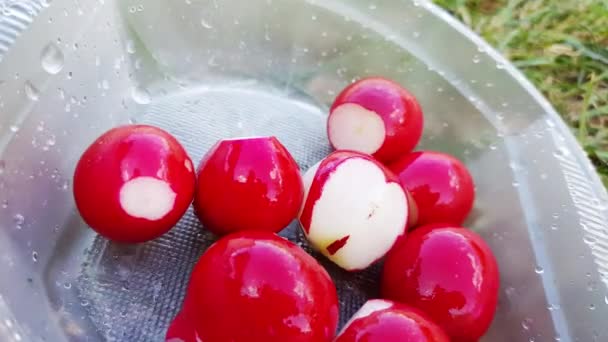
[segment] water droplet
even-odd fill
[[[549,176],[545,173],[541,173],[539,177],[540,177],[541,180],[546,180],[548,177]]]
[[[56,139],[55,135],[50,135],[48,139],[46,141],[47,146],[54,146],[56,143]]]
[[[412,34],[412,35],[414,38],[418,38],[420,37],[420,33],[416,31],[415,30]]]
[[[520,182],[514,181],[512,183],[513,188],[514,187],[519,187],[520,184],[518,183]]]
[[[529,330],[533,321],[529,318],[527,318],[522,321],[522,328],[525,330]]]
[[[55,74],[59,73],[62,69],[64,65],[64,56],[62,52],[55,44],[51,42],[44,47],[41,52],[41,63],[42,67],[47,73],[51,74]]]
[[[19,230],[20,228],[21,230],[21,226],[25,221],[25,219],[23,215],[19,214],[15,214],[13,217],[13,219],[15,223]]]
[[[70,282],[67,282],[63,284],[63,287],[66,289],[71,289],[72,285]]]
[[[213,27],[206,19],[202,18],[200,22],[201,26],[206,29],[212,29]]]
[[[35,262],[39,261],[38,260],[38,253],[37,251],[33,251],[32,254],[32,260]]]
[[[136,53],[135,44],[132,40],[128,40],[126,43],[126,49],[127,53],[132,54]]]
[[[558,230],[558,228],[557,224],[552,224],[550,227],[550,229],[556,231],[554,230]]]
[[[597,307],[593,304],[590,304],[589,306],[589,310],[595,310],[596,308]]]
[[[134,101],[139,104],[149,104],[151,101],[150,93],[145,89],[137,87],[133,87],[135,88],[132,88],[132,94],[131,94]]]
[[[605,305],[606,304],[608,304],[608,296],[607,294],[604,298]]]
[[[540,266],[537,265],[535,269],[535,273],[539,274],[543,274],[544,273],[544,269]]]
[[[88,300],[84,299],[82,301],[81,299],[80,305],[84,307],[88,306],[89,304]]]
[[[102,89],[107,90],[110,88],[109,83],[106,79],[102,80],[101,85]]]
[[[490,150],[495,150],[497,149],[497,145],[495,144],[490,144],[489,146]]]
[[[554,156],[559,158],[564,157],[566,157],[570,155],[570,150],[565,147],[560,147],[554,152]]]
[[[480,63],[481,60],[479,55],[474,55],[472,59],[472,61],[475,65],[476,64]]]
[[[375,10],[377,9],[377,5],[372,3],[373,4],[371,4],[367,7],[371,10]]]
[[[312,15],[311,18],[312,21],[316,21],[317,20],[317,16],[316,15]]]
[[[510,286],[505,289],[505,294],[509,297],[513,296],[514,295],[516,291],[514,287],[513,287]]]
[[[9,205],[9,204],[8,200],[3,200],[2,203],[2,207],[3,209],[7,209]]]
[[[501,63],[497,63],[496,66],[497,69],[501,69],[501,70],[505,68],[505,65]]]
[[[591,245],[595,245],[597,242],[597,238],[591,235],[585,235],[583,238],[583,240],[586,244]]]
[[[30,81],[26,81],[25,84],[24,89],[25,87],[25,93],[28,98],[33,101],[38,101],[39,99],[40,92],[39,91]]]

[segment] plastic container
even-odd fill
[[[183,141],[195,162],[218,137],[275,134],[290,149],[304,170],[329,151],[323,128],[327,105],[339,90],[353,79],[368,75],[382,75],[399,81],[419,97],[427,118],[422,148],[446,151],[464,159],[477,182],[477,201],[468,225],[483,235],[498,256],[502,279],[499,310],[485,341],[608,341],[608,301],[606,286],[608,280],[607,195],[587,159],[558,115],[521,74],[474,34],[428,2],[335,0],[183,0],[57,0],[40,2],[4,1],[0,29],[0,206],[0,341],[162,341],[167,324],[179,308],[192,265],[212,239],[189,212],[175,229],[156,241],[139,245],[117,245],[98,237],[84,225],[74,208],[70,180],[78,156],[99,133],[117,124],[135,121],[163,126]],[[343,323],[376,289],[377,269],[354,275],[343,274],[327,264],[339,287]],[[283,233],[303,244],[294,224]]]

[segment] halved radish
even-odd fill
[[[192,274],[182,312],[177,316],[166,336],[167,341],[244,342],[256,341],[277,342],[293,341],[304,342],[329,342],[335,337],[339,314],[336,288],[328,274],[316,260],[296,245],[270,232],[256,231],[243,231],[221,238],[205,252],[197,263]]]
[[[457,159],[445,153],[430,151],[419,151],[404,156],[394,163],[390,164],[389,168],[398,176],[401,183],[411,196],[418,209],[417,225],[424,225],[432,223],[445,223],[458,225],[462,224],[472,209],[475,195],[473,179],[464,164]]]
[[[418,310],[405,305],[387,300],[375,299],[366,302],[345,326],[334,342],[382,342],[399,341],[422,342],[449,342],[449,338],[442,329]]]
[[[205,228],[219,235],[245,230],[261,230],[275,232],[280,231],[296,217],[303,198],[303,187],[299,167],[287,150],[274,136],[223,140],[217,143],[206,155],[201,162],[198,171],[198,181],[194,204],[195,211]]]
[[[396,246],[386,257],[382,276],[381,291],[383,297],[410,305],[421,310],[446,331],[452,341],[476,341],[486,332],[492,321],[496,310],[499,285],[498,267],[494,256],[485,242],[476,234],[468,229],[435,225],[429,225],[409,232],[407,238]]]
[[[195,176],[192,163],[185,150],[173,136],[159,128],[145,125],[128,125],[115,128],[103,134],[88,147],[79,160],[74,173],[73,187],[75,202],[82,217],[87,224],[101,235],[118,242],[143,242],[162,235],[178,222],[192,201],[195,185]]]
[[[306,172],[304,179],[306,192],[304,204],[300,216],[301,225],[308,239],[315,248],[341,267],[347,270],[362,270],[384,256],[400,236],[404,234],[408,218],[408,203],[406,194],[395,175],[369,155],[351,151],[336,151]]]
[[[415,97],[397,83],[383,78],[365,78],[346,87],[336,98],[331,108],[327,124],[327,128],[329,140],[333,147],[337,149],[354,150],[372,155],[383,163],[388,163],[413,150],[419,141],[422,134],[423,124],[423,118],[422,111]]]

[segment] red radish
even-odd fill
[[[101,235],[112,240],[131,243],[142,242],[158,237],[175,225],[185,212],[192,201],[195,187],[195,177],[193,165],[185,150],[173,136],[159,128],[145,125],[127,125],[112,129],[101,136],[90,145],[79,160],[74,173],[73,188],[76,205],[82,217],[87,224]]]
[[[404,235],[408,216],[408,203],[406,194],[395,175],[369,155],[351,151],[336,151],[306,172],[304,179],[306,193],[303,207],[300,216],[301,225],[308,239],[314,247],[342,268],[353,271],[364,269],[385,255],[393,245],[399,236]]]
[[[422,111],[415,97],[395,82],[382,78],[365,78],[354,83],[345,88],[336,98],[331,108],[327,124],[328,137],[333,147],[337,149],[354,150],[372,155],[383,163],[388,163],[413,150],[421,138],[423,127],[423,116]]]
[[[424,225],[432,223],[446,223],[456,225],[461,225],[472,209],[475,195],[473,179],[463,163],[451,156],[440,152],[422,151],[408,154],[389,166],[392,171],[397,174],[403,187],[409,192],[417,206],[418,212],[417,225]]]
[[[499,285],[498,267],[495,258],[486,243],[474,232],[461,228],[442,228],[435,226],[419,228],[409,233],[408,237],[387,255],[382,276],[381,291],[384,298],[402,302],[422,310],[435,322],[444,329],[453,341],[476,341],[486,332],[492,321],[496,310]]]
[[[277,232],[284,228],[296,217],[303,198],[303,187],[299,167],[285,147],[274,137],[255,137],[224,140],[218,142],[206,155],[201,162],[198,171],[198,182],[194,202],[195,211],[205,227],[214,233],[220,235],[243,230],[259,230]]]
[[[256,341],[277,342],[291,341],[298,342],[323,342],[332,340],[336,331],[339,313],[336,288],[328,274],[313,257],[294,244],[270,232],[256,231],[242,231],[222,238],[204,253],[194,268],[182,311],[168,330],[167,341],[244,342]]]
[[[430,320],[421,312],[415,309],[402,304],[386,300],[374,299],[365,303],[346,325],[334,342],[382,342],[399,341],[422,342],[449,342],[449,338],[441,328]]]

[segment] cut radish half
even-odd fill
[[[384,256],[400,236],[404,234],[408,216],[408,202],[405,192],[394,175],[373,158],[368,155],[350,151],[339,151],[331,154],[318,165],[307,172],[304,177],[307,186],[305,203],[300,215],[300,222],[307,237],[313,246],[335,263],[347,270],[362,270]]]
[[[123,209],[131,216],[137,218],[142,218],[150,220],[157,220],[162,218],[172,210],[175,202],[176,195],[168,182],[151,177],[137,177],[127,182],[121,187],[120,194],[120,202]]]

